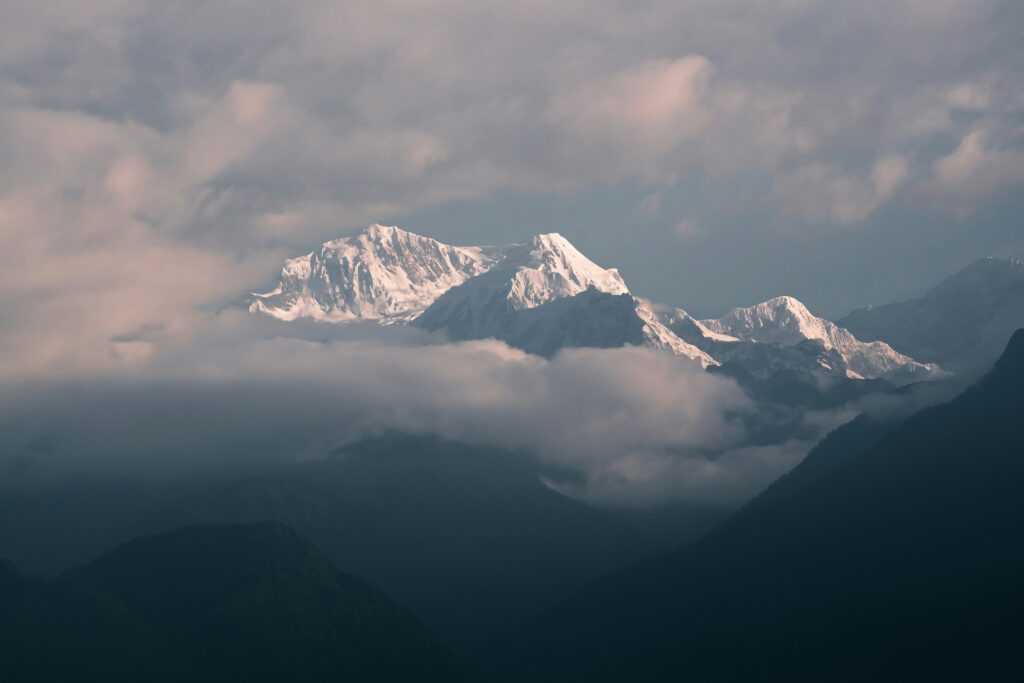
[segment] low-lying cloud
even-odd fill
[[[530,355],[492,340],[443,345],[416,331],[372,326],[303,327],[305,337],[273,335],[282,329],[266,321],[241,318],[198,346],[157,358],[130,373],[73,382],[24,384],[5,390],[2,446],[6,461],[2,477],[10,483],[67,474],[114,473],[125,476],[166,476],[251,468],[325,456],[358,439],[389,431],[434,434],[472,444],[529,452],[550,469],[578,473],[563,490],[573,496],[608,503],[641,504],[680,499],[736,505],[791,467],[810,444],[749,448],[743,422],[756,408],[734,381],[707,373],[685,359],[645,348],[567,349],[551,359]]]

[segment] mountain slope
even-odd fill
[[[365,318],[383,320],[409,318],[422,312],[444,291],[492,268],[504,258],[503,247],[454,247],[396,228],[374,224],[352,237],[327,242],[310,254],[287,261],[282,270],[280,285],[267,294],[254,294],[250,310],[288,321],[304,317],[333,323]]]
[[[48,582],[22,574],[14,565],[0,559],[0,655],[0,670],[5,681],[88,680],[102,681],[139,680],[153,668],[153,662],[171,662],[169,645],[161,635],[141,620],[115,597],[97,592],[88,587],[65,581]]]
[[[721,318],[700,321],[701,325],[712,332],[741,340],[790,347],[811,340],[820,342],[826,350],[836,350],[843,362],[843,370],[848,377],[869,379],[882,378],[903,383],[940,376],[944,374],[937,366],[922,364],[897,352],[883,342],[861,342],[847,330],[825,319],[815,316],[800,302],[792,297],[782,296],[770,299],[754,306],[734,309]]]
[[[835,349],[827,349],[820,340],[808,340],[792,346],[747,342],[720,344],[714,352],[722,364],[713,370],[734,379],[757,401],[803,409],[818,409],[835,408],[863,396],[889,389],[893,384],[884,379],[866,379],[848,372],[845,361]]]
[[[597,266],[558,233],[539,234],[526,243],[494,247],[454,247],[392,227],[372,225],[356,236],[324,243],[316,252],[286,262],[279,285],[272,293],[254,294],[249,310],[287,321],[304,318],[333,323],[363,320],[410,322],[429,331],[444,331],[451,340],[497,338],[534,353],[549,355],[566,346],[613,347],[628,344],[645,344],[691,358],[706,367],[717,364],[714,359],[675,336],[640,300],[579,295],[592,291],[616,298],[630,294],[618,271]]]
[[[703,367],[718,365],[713,358],[677,337],[640,301],[631,296],[619,273],[614,269],[604,269],[589,260],[559,234],[536,235],[530,243],[509,249],[504,262],[484,275],[472,279],[440,296],[413,324],[424,329],[443,332],[452,340],[495,338],[527,351],[550,356],[563,347],[618,347],[628,344],[645,345],[670,351],[696,361]]]
[[[352,237],[326,242],[316,251],[285,263],[279,285],[272,293],[255,294],[249,310],[285,320],[308,318],[329,322],[342,322],[359,319],[382,320],[410,320],[429,308],[450,289],[469,282],[479,283],[462,290],[462,295],[446,304],[470,309],[478,315],[493,307],[521,310],[538,306],[559,297],[573,296],[591,287],[612,294],[622,294],[628,291],[617,271],[598,267],[558,233],[536,235],[529,243],[490,247],[455,247],[396,228],[374,224]],[[493,281],[477,277],[497,269],[502,273]]]
[[[444,330],[451,339],[472,339],[489,337],[509,326],[508,317],[517,312],[538,307],[559,298],[571,297],[592,288],[600,292],[615,295],[627,294],[628,290],[617,271],[603,269],[585,257],[562,236],[554,233],[535,236],[529,243],[507,248],[505,261],[486,274],[469,280],[443,294],[413,323],[427,330]]]
[[[845,360],[835,348],[829,348],[819,339],[807,339],[790,346],[747,340],[714,331],[681,308],[660,313],[660,320],[678,337],[710,354],[719,364],[711,370],[735,379],[756,401],[799,409],[837,407],[861,396],[888,388],[889,381],[875,379],[867,380],[850,370]]]
[[[865,308],[854,311],[837,322],[861,339],[885,341],[901,352],[924,361],[931,361],[954,366],[988,363],[997,356],[1014,330],[1024,325],[1024,261],[1010,258],[986,258],[978,260],[951,276],[919,298],[903,302]]]
[[[343,571],[366,578],[450,641],[460,645],[491,637],[552,606],[582,584],[610,571],[700,536],[725,516],[718,508],[694,506],[629,513],[599,509],[560,494],[541,483],[541,474],[556,478],[567,474],[539,469],[527,456],[497,449],[478,448],[433,437],[393,435],[355,443],[331,458],[279,465],[247,473],[224,472],[220,477],[149,482],[134,477],[82,479],[56,482],[19,491],[0,489],[0,554],[25,568],[50,574],[64,571],[129,538],[194,524],[280,521],[310,540]]]
[[[332,460],[306,463],[266,474],[212,486],[168,505],[158,522],[165,528],[200,522],[242,522],[269,518],[288,524],[312,540],[344,570],[367,578],[457,644],[471,644],[486,634],[492,635],[549,607],[584,582],[633,561],[699,536],[722,517],[718,511],[698,509],[624,517],[567,498],[543,485],[529,459],[505,451],[475,448],[435,438],[394,435],[355,444]]]
[[[31,609],[62,591],[99,596],[155,637],[149,642],[128,645],[115,660],[105,662],[103,679],[156,680],[351,680],[355,681],[474,680],[470,669],[413,618],[360,580],[340,573],[311,546],[286,527],[271,522],[246,525],[193,527],[131,541],[54,582],[33,585],[41,597],[29,601]],[[12,619],[27,639],[43,636],[48,649],[84,651],[80,633],[59,633],[26,617]],[[27,661],[16,651],[4,662],[5,680],[58,679],[59,669],[53,670],[49,661]],[[67,606],[63,618],[79,624],[84,634],[112,611]],[[62,674],[74,680],[88,680],[98,673],[90,656],[84,658]]]
[[[494,338],[531,353],[550,357],[560,349],[570,347],[615,348],[627,345],[641,345],[664,350],[693,360],[704,368],[719,364],[710,355],[677,337],[639,300],[627,293],[607,293],[592,286],[576,295],[554,298],[542,305],[520,309],[498,303],[502,296],[489,294],[476,299],[491,298],[492,305],[477,308],[462,297],[461,287],[454,289],[443,297],[412,325],[435,331],[444,331],[451,340]],[[462,286],[476,289],[485,283],[496,282],[495,291],[504,288],[508,283],[494,272]],[[449,296],[460,301],[449,301]]]
[[[921,411],[890,431],[885,427],[852,435],[851,441],[869,444],[858,456],[846,455],[798,485],[779,483],[786,491],[767,493],[696,544],[608,576],[535,624],[505,653],[510,669],[527,662],[531,680],[664,680],[686,676],[701,680],[961,680],[965,678],[1009,679],[1018,677],[1024,666],[1016,654],[1020,611],[1024,606],[1024,547],[1017,540],[1024,517],[1024,460],[1021,455],[1024,366],[1024,331],[1018,331],[991,373],[953,401]]]

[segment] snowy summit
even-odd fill
[[[473,247],[455,247],[393,227],[373,224],[355,236],[326,242],[313,252],[287,261],[283,267],[279,286],[267,294],[254,294],[250,309],[286,321],[305,318],[329,322],[340,322],[363,319],[407,319],[419,314],[447,290],[489,270],[505,258],[501,248]]]

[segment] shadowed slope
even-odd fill
[[[4,652],[3,668],[16,680],[103,680],[141,677],[147,680],[247,680],[454,681],[475,679],[466,665],[407,612],[357,578],[340,573],[309,544],[285,526],[274,523],[192,527],[131,541],[53,583],[28,582],[16,589],[25,609],[5,623],[27,643],[47,652],[63,653],[57,662],[25,651]],[[102,656],[98,663],[91,653],[95,646]],[[108,641],[108,633],[121,638]]]
[[[992,675],[1023,669],[1016,651],[1019,612],[1024,606],[1024,546],[1017,540],[1024,517],[1024,421],[1024,332],[1018,330],[992,373],[952,402],[921,411],[854,456],[778,494],[769,489],[760,504],[751,505],[694,545],[616,573],[593,585],[528,630],[506,654],[513,668],[524,667],[541,680],[658,680],[689,675],[698,680],[800,679],[813,680],[897,680]]]

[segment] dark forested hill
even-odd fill
[[[390,435],[353,444],[331,458],[288,464],[254,473],[225,476],[209,480],[143,485],[131,480],[75,481],[35,489],[0,491],[0,554],[27,568],[53,574],[75,566],[129,538],[188,525],[273,520],[286,524],[314,543],[339,569],[366,578],[457,645],[471,645],[512,628],[559,602],[583,584],[613,570],[697,538],[725,516],[720,510],[689,506],[640,511],[605,510],[568,498],[542,484],[536,463],[524,455],[498,449],[480,448],[428,436]]]
[[[950,403],[930,408],[876,434],[852,430],[846,435],[857,454],[841,453],[821,472],[782,482],[696,544],[615,573],[591,586],[501,647],[506,667],[533,680],[918,680],[990,678],[1024,671],[1018,643],[1024,632],[1019,616],[1024,606],[1024,425],[1024,331],[1018,331],[991,373]]]
[[[271,473],[210,486],[167,507],[160,521],[165,526],[211,521],[232,522],[272,519],[284,522],[310,539],[345,570],[368,578],[445,635],[464,645],[500,632],[556,603],[582,584],[629,563],[698,537],[723,517],[717,510],[679,509],[624,514],[600,509],[563,496],[543,484],[529,459],[503,450],[476,448],[436,438],[396,435],[356,444],[334,459],[291,466]]]
[[[273,522],[243,525],[197,526],[135,540],[58,579],[45,582],[24,577],[9,565],[0,570],[0,590],[4,606],[0,620],[0,666],[5,681],[108,680],[274,681],[291,680],[402,681],[475,681],[472,670],[413,617],[360,579],[338,572],[314,547],[284,526]]]

